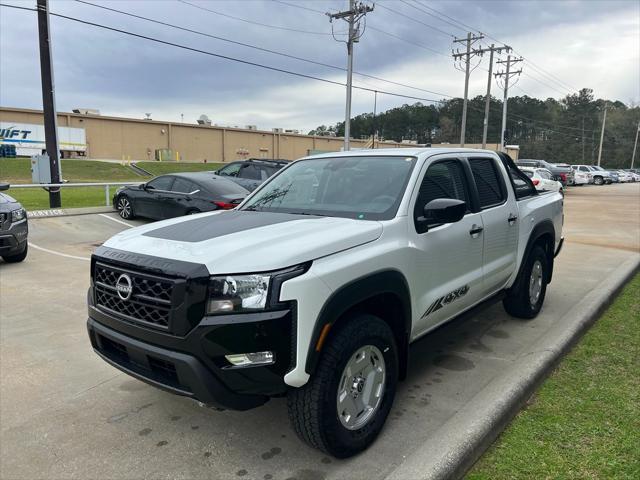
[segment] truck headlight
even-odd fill
[[[20,209],[11,211],[11,218],[12,222],[17,222],[22,220],[26,218],[26,210],[22,208]]]
[[[271,280],[271,276],[263,274],[251,274],[247,275],[236,275],[214,276],[210,278],[209,293],[209,298],[207,304],[207,314],[213,314],[256,311],[265,309]]]

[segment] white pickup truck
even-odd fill
[[[88,331],[94,351],[113,366],[156,387],[220,408],[244,410],[264,404],[270,397],[287,396],[291,422],[296,433],[307,443],[337,457],[349,457],[368,447],[380,432],[391,409],[398,381],[406,377],[410,343],[459,315],[501,299],[510,315],[532,319],[540,311],[562,241],[563,199],[559,193],[540,193],[507,156],[484,150],[427,148],[360,151],[319,155],[294,162],[273,176],[234,210],[213,212],[153,223],[118,233],[95,251],[91,264],[91,285],[88,296]]]

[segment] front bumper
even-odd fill
[[[19,222],[8,224],[8,222],[2,225],[2,229],[0,229],[0,255],[10,255],[19,253],[23,251],[28,237],[28,224],[26,219]]]
[[[287,389],[283,379],[292,364],[292,338],[295,338],[295,309],[247,314],[225,315],[206,317],[183,338],[117,320],[90,304],[87,325],[90,339],[95,352],[111,365],[136,378],[169,392],[189,397],[208,405],[224,409],[247,410],[264,404],[270,397],[283,395]],[[275,363],[266,366],[234,367],[226,361],[225,354],[257,352],[268,350],[275,353]]]

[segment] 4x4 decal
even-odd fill
[[[421,318],[425,318],[425,317],[449,304],[458,299],[464,296],[469,290],[470,288],[467,284],[435,300],[431,305],[427,311],[423,314]]]

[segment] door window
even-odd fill
[[[242,165],[241,163],[233,163],[217,171],[219,175],[236,177],[238,174]]]
[[[502,177],[494,160],[489,158],[474,158],[470,160],[471,169],[477,187],[480,203],[480,207],[483,209],[502,204],[506,199],[506,194]]]
[[[467,206],[467,211],[469,211],[469,198],[467,185],[461,163],[456,160],[447,160],[432,164],[428,169],[420,185],[418,196],[414,209],[414,220],[423,215],[425,205],[435,199],[443,198],[458,199],[466,202]]]
[[[238,176],[242,178],[254,180],[262,180],[260,169],[254,165],[248,164],[243,166]]]
[[[170,191],[174,178],[173,176],[160,176],[148,182],[147,186],[153,189],[157,190]]]
[[[193,182],[192,182],[182,178],[176,177],[172,187],[172,192],[183,193],[187,194],[199,189]]]

